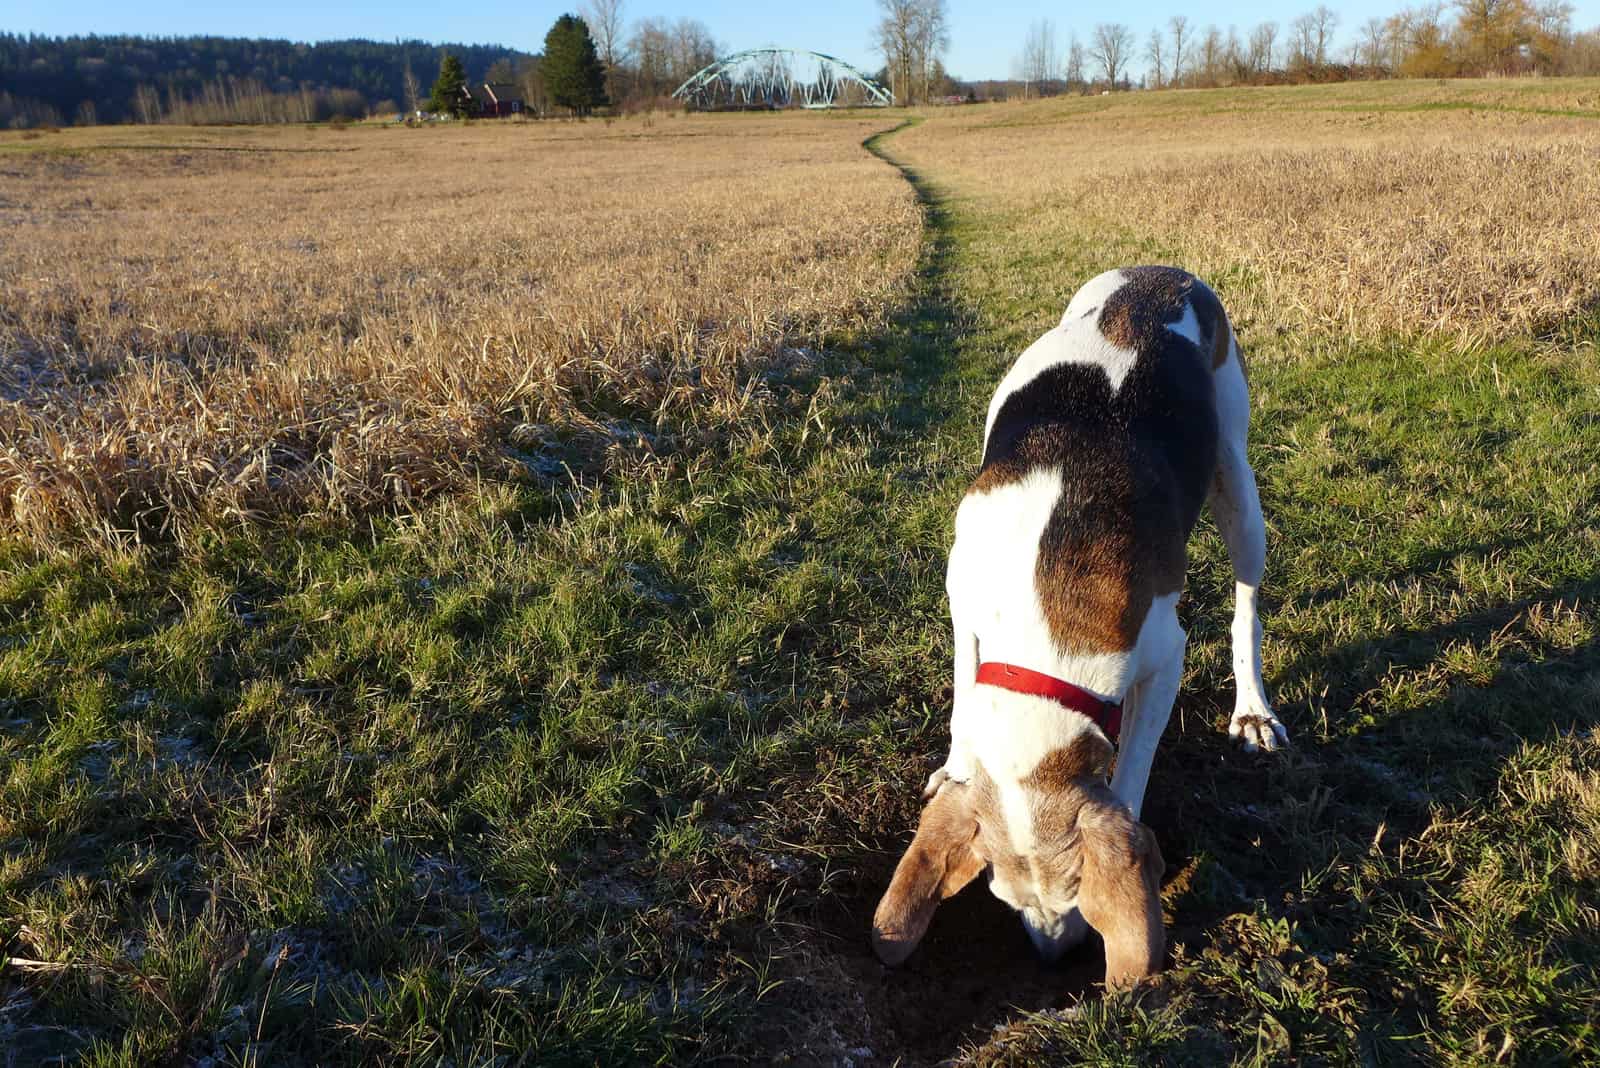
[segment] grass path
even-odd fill
[[[868,142],[919,187],[929,236],[916,291],[893,326],[781,398],[767,419],[700,454],[637,459],[638,477],[604,491],[491,485],[360,532],[238,533],[177,556],[48,557],[0,544],[0,952],[35,963],[0,970],[0,1047],[20,1065],[60,1055],[108,1065],[212,1056],[222,1063],[596,1063],[714,1059],[935,1063],[964,1047],[975,1061],[1234,1062],[1579,1061],[1595,1047],[1600,814],[1595,593],[1600,564],[1598,325],[1578,324],[1564,341],[1481,350],[1269,341],[1252,352],[1256,458],[1272,535],[1266,616],[1268,680],[1297,745],[1279,760],[1236,756],[1221,730],[1229,704],[1225,551],[1209,526],[1196,536],[1186,617],[1191,668],[1153,777],[1147,815],[1170,863],[1166,901],[1176,958],[1157,998],[1066,1006],[1096,978],[1093,949],[1058,970],[1034,965],[1019,925],[979,887],[947,904],[909,967],[886,974],[869,958],[867,918],[915,818],[917,787],[944,744],[949,668],[941,580],[952,508],[975,464],[983,405],[1006,363],[1055,316],[1076,283],[1121,260],[1162,258],[1160,246],[1085,230],[1025,248],[1008,241],[1004,206],[940,184],[938,165],[901,132]]]

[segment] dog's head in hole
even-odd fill
[[[1017,775],[1017,768],[976,766],[965,781],[935,774],[913,841],[900,862],[874,916],[873,943],[879,958],[891,966],[906,960],[926,933],[938,904],[984,873],[992,893],[1018,911],[1039,954],[1052,960],[1082,939],[1090,926],[1105,940],[1107,986],[1130,985],[1160,969],[1165,944],[1158,885],[1165,866],[1154,835],[1110,792],[1105,779],[1113,748],[1099,733],[1085,732]],[[1033,696],[997,693],[996,705],[1041,700]]]

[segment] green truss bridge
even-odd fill
[[[867,106],[890,106],[895,102],[892,94],[863,72],[843,60],[821,53],[794,49],[762,48],[738,52],[720,59],[690,76],[672,95],[695,110],[777,109],[795,107],[812,109]]]

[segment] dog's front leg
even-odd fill
[[[1112,793],[1130,809],[1135,819],[1139,817],[1157,746],[1168,722],[1181,682],[1187,637],[1174,616],[1171,626],[1177,634],[1169,652],[1159,660],[1156,670],[1131,688],[1124,697],[1122,732],[1111,784]]]
[[[930,799],[944,782],[951,779],[963,782],[969,781],[974,770],[970,746],[971,707],[978,663],[978,643],[975,633],[962,628],[960,618],[953,611],[954,637],[953,709],[950,722],[951,746],[946,762],[930,776],[924,790],[924,799]]]

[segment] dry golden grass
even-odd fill
[[[420,129],[76,130],[32,140],[0,140],[0,519],[45,539],[66,531],[184,530],[244,515],[350,512],[405,501],[508,466],[503,439],[519,423],[592,428],[624,416],[655,429],[735,420],[761,384],[760,372],[837,333],[874,322],[898,295],[919,247],[920,215],[902,178],[859,146],[884,117],[685,118]]]
[[[1254,282],[1229,307],[1262,326],[1311,327],[1353,336],[1434,334],[1489,338],[1542,329],[1600,302],[1600,109],[1600,84],[1589,81],[1440,89],[1412,85],[1139,94],[1139,99],[1094,98],[979,109],[925,125],[903,138],[905,149],[953,174],[958,189],[1014,228],[1019,245],[1048,250],[1068,235],[1099,234],[1122,255],[1161,256],[1213,278],[1243,271]],[[1469,100],[1492,110],[1463,110]]]

